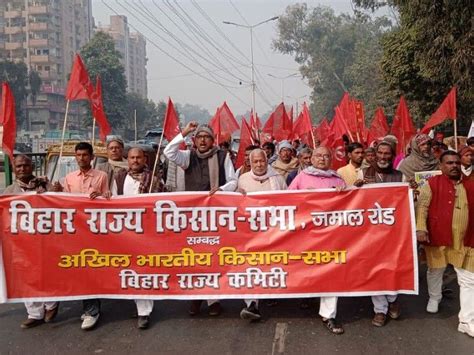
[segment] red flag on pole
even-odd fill
[[[333,157],[332,160],[332,168],[335,170],[347,164],[346,157],[345,147],[343,137],[343,135],[347,135],[349,132],[349,128],[345,120],[339,107],[335,107],[335,115],[332,121],[330,126],[331,132],[333,136],[332,142],[328,145],[332,150]]]
[[[242,117],[241,127],[240,132],[240,136],[239,149],[237,154],[236,163],[236,168],[238,168],[243,165],[245,157],[245,150],[248,146],[253,144],[251,128],[250,127],[246,121],[244,117]]]
[[[92,113],[99,127],[99,135],[101,140],[104,141],[106,140],[106,136],[111,133],[111,128],[108,121],[104,110],[102,94],[102,87],[100,77],[97,77],[96,82],[96,87],[94,92],[92,93],[91,98]]]
[[[303,109],[298,118],[294,123],[293,128],[293,138],[300,138],[302,142],[314,148],[312,136],[312,125],[311,118],[306,102],[303,105]]]
[[[457,115],[456,100],[456,87],[453,87],[448,94],[439,107],[436,111],[430,118],[421,131],[423,133],[428,133],[431,128],[443,122],[444,120],[449,119],[456,120]]]
[[[291,135],[291,129],[292,127],[291,122],[285,109],[284,103],[282,102],[269,117],[263,128],[263,132],[273,137],[278,141],[289,139]]]
[[[353,99],[355,100],[352,100],[355,110],[356,122],[356,136],[358,141],[360,142],[364,141],[366,129],[365,124],[365,118],[364,105],[362,101],[357,100]]]
[[[392,123],[391,132],[398,140],[397,150],[397,154],[402,153],[412,137],[415,135],[416,131],[405,100],[402,95],[398,106]]]
[[[214,131],[216,136],[216,143],[218,144],[225,141],[230,140],[232,133],[239,129],[240,127],[233,114],[225,101],[222,106],[218,109],[215,116],[210,120],[209,124]]]
[[[0,121],[3,127],[2,149],[10,158],[13,163],[13,154],[16,138],[16,124],[15,103],[13,94],[10,87],[8,83],[4,82],[2,85],[2,96],[0,116]]]
[[[179,125],[179,120],[172,101],[169,97],[166,113],[164,120],[163,127],[163,134],[165,138],[170,142],[175,136],[181,132]]]
[[[357,134],[357,119],[355,106],[354,101],[350,98],[349,93],[345,92],[338,107],[340,111],[341,118],[345,121],[348,128],[348,132],[347,133],[352,141],[356,140]]]
[[[86,68],[79,54],[76,54],[72,69],[65,96],[67,100],[71,101],[85,99],[90,100],[92,95],[94,91],[94,88],[91,82]]]
[[[389,131],[389,127],[387,121],[385,114],[384,116],[383,108],[379,107],[375,110],[375,115],[370,128],[367,139],[367,143],[370,145],[372,142],[380,139],[387,135]]]

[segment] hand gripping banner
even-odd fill
[[[412,194],[406,184],[384,184],[338,192],[332,189],[248,194],[220,193],[210,196],[206,193],[165,193],[91,201],[86,196],[49,193],[0,196],[1,256],[3,260],[0,271],[0,297],[3,302],[86,299],[91,297],[110,298],[188,299],[277,298],[328,296],[355,296],[402,293],[418,294],[416,243]]]

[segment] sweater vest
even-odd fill
[[[452,232],[453,214],[455,206],[456,190],[452,181],[445,174],[431,177],[428,181],[432,194],[432,196],[428,212],[427,226],[430,240],[429,246],[451,246],[453,237]],[[464,180],[462,183],[466,191],[468,202],[470,218],[473,214],[474,190],[470,184]],[[464,245],[472,246],[473,238],[469,234],[471,225],[464,237]]]
[[[190,162],[188,167],[185,171],[185,191],[210,191],[210,179],[209,170],[208,159],[202,159],[198,157],[196,152],[193,150],[190,154]],[[223,186],[226,182],[225,169],[224,161],[225,163],[226,154],[223,150],[218,150],[217,153],[219,174],[218,172],[219,180],[219,186]]]

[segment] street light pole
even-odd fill
[[[248,28],[250,31],[250,39],[251,61],[251,78],[252,84],[251,82],[252,92],[252,107],[254,115],[256,115],[255,98],[256,87],[255,78],[254,58],[253,51],[253,29],[256,27],[268,22],[276,20],[280,17],[276,16],[269,19],[265,20],[253,25],[245,25],[232,22],[228,21],[223,21],[224,24],[233,25],[239,27]]]
[[[273,77],[273,78],[281,80],[281,99],[283,103],[284,101],[284,80],[290,78],[290,77],[294,77],[298,75],[298,73],[294,73],[286,76],[280,77],[282,76],[277,76],[270,73],[268,73],[268,76]]]

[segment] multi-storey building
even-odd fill
[[[147,61],[146,54],[146,41],[143,35],[139,33],[130,33],[127,17],[122,15],[115,16],[110,16],[110,26],[99,26],[97,30],[108,33],[115,40],[115,47],[122,57],[121,62],[124,67],[127,81],[127,91],[139,94],[142,98],[147,98],[147,74],[146,65]]]
[[[34,70],[38,72],[42,80],[41,92],[37,97],[35,103],[27,102],[27,108],[28,118],[27,129],[32,131],[60,129],[65,112],[65,106],[64,94],[74,55],[91,38],[93,21],[91,10],[91,0],[2,0],[0,4],[0,59],[8,59],[16,62],[24,61],[29,70]],[[81,106],[72,105],[69,128],[73,129],[80,125],[80,119],[77,117]]]

